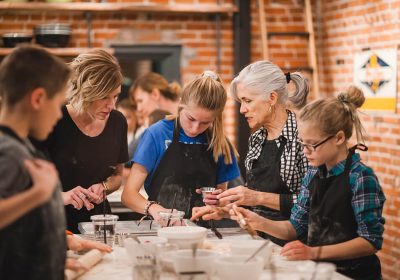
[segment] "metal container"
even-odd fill
[[[37,43],[50,48],[60,48],[65,47],[68,45],[71,33],[71,28],[69,24],[55,23],[50,24],[42,24],[35,27],[34,31],[36,43]]]
[[[31,43],[32,39],[33,38],[31,34],[25,33],[7,33],[2,35],[3,45],[4,47],[8,48],[12,48],[22,43]]]

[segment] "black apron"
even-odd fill
[[[357,224],[352,207],[351,202],[353,194],[351,189],[349,176],[352,162],[351,158],[357,148],[367,151],[367,147],[360,145],[356,145],[350,149],[346,160],[344,172],[339,175],[326,178],[318,178],[315,175],[310,184],[310,207],[308,231],[308,245],[314,247],[342,243],[358,237],[357,230]],[[372,280],[381,279],[381,270],[379,258],[375,254],[373,255],[349,260],[331,261],[337,265],[337,271],[345,275],[354,279]],[[323,172],[327,173],[326,167],[324,166]]]
[[[196,206],[204,206],[202,195],[195,192],[196,188],[205,187],[215,187],[217,178],[217,163],[214,161],[212,149],[208,150],[208,144],[187,144],[179,142],[180,126],[178,118],[174,126],[173,139],[163,156],[153,175],[149,188],[149,200],[153,200],[158,202],[164,207],[168,209],[172,208],[173,199],[176,194],[174,209],[180,210],[185,212],[185,218],[190,218],[191,214],[192,208]]]
[[[279,149],[275,140],[265,140],[263,146],[261,154],[257,161],[254,162],[251,170],[246,171],[247,186],[248,188],[256,191],[280,194],[291,194],[286,184],[282,179],[280,173],[280,159],[284,149],[286,142],[283,137]],[[277,221],[288,220],[289,216],[284,216],[281,211],[262,206],[249,207],[251,210],[266,218]],[[261,237],[270,239],[273,242],[282,246],[288,242],[264,233],[259,233]]]

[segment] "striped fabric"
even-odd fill
[[[278,147],[279,148],[281,144],[286,142],[281,158],[280,165],[281,165],[280,172],[281,177],[293,194],[293,203],[296,203],[298,190],[301,184],[301,181],[308,168],[308,162],[303,153],[303,150],[301,146],[298,142],[298,131],[295,113],[288,111],[288,118],[280,136],[275,140]],[[245,165],[247,170],[251,169],[253,163],[258,159],[261,154],[262,148],[268,132],[262,127],[252,134],[249,139],[249,149],[245,161]]]

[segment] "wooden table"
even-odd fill
[[[116,245],[113,252],[105,256],[101,262],[79,278],[82,280],[110,280],[114,279],[119,280],[133,280],[133,271],[134,267],[133,262],[127,253],[125,248]],[[275,279],[294,280],[300,280],[302,275],[296,268],[305,264],[305,261],[288,261],[277,254],[273,254],[273,261],[276,267]],[[220,230],[224,236],[224,240],[240,239],[247,239],[250,237],[239,230],[229,229],[220,229]],[[267,280],[271,279],[271,271],[265,270],[259,280]],[[161,277],[162,280],[179,279],[176,275],[166,274]],[[331,280],[344,280],[348,278],[336,272]],[[217,240],[215,236],[210,230],[207,239],[212,241]],[[276,250],[274,251],[281,249],[276,244]],[[207,279],[205,278],[200,278],[196,277],[192,279]],[[219,278],[215,277],[211,279],[216,280]]]

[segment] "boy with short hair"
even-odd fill
[[[58,176],[56,169],[28,140],[28,135],[40,140],[45,140],[62,115],[61,108],[65,101],[66,86],[70,73],[68,66],[60,59],[52,55],[42,48],[31,46],[22,46],[17,48],[3,60],[0,66],[0,95],[2,99],[2,106],[0,116],[0,251],[0,279],[64,279],[64,269],[66,257],[65,217]]]

